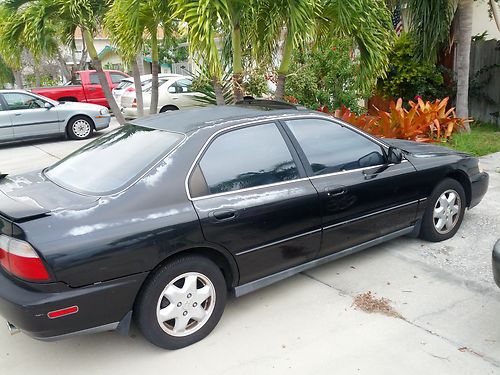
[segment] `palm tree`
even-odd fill
[[[473,0],[408,0],[408,12],[410,19],[410,29],[419,41],[418,45],[420,56],[426,60],[433,62],[437,60],[440,48],[449,41],[451,28],[455,23],[456,47],[456,64],[455,69],[457,81],[457,88],[456,109],[458,117],[468,118],[468,103],[470,56],[472,30]],[[463,127],[465,131],[470,132],[470,127],[468,123]],[[496,5],[490,2],[490,7]]]
[[[181,18],[188,26],[188,37],[191,54],[199,61],[202,56],[203,62],[207,67],[212,80],[217,105],[224,105],[225,103],[221,82],[223,75],[223,71],[221,59],[216,38],[221,30],[222,23],[227,15],[227,5],[224,1],[202,0],[173,0],[176,8],[175,16]]]
[[[98,31],[108,6],[108,0],[9,0],[6,6],[14,10],[13,20],[18,29],[22,29],[21,33],[29,46],[36,51],[46,48],[45,41],[50,40],[50,25],[61,30],[65,35],[65,40],[73,40],[76,28],[81,30],[84,42],[97,74],[99,81],[109,105],[119,123],[123,125],[125,121],[113,97],[94,43],[94,36]],[[21,18],[25,23],[15,21]],[[14,34],[17,31],[11,31],[3,29]],[[49,33],[41,37],[36,35]],[[13,54],[14,58],[17,59],[17,55]]]
[[[388,65],[388,56],[393,38],[390,14],[384,2],[379,0],[278,0],[259,1],[257,52],[263,56],[271,56],[273,51],[281,50],[280,62],[278,70],[276,97],[279,101],[283,99],[285,82],[290,66],[293,50],[307,43],[313,45],[327,42],[333,36],[351,37],[359,50],[360,56],[360,73],[358,77],[365,88],[371,85],[377,77],[383,75]]]

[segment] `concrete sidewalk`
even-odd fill
[[[220,323],[211,335],[201,342],[179,351],[164,351],[148,344],[134,328],[130,338],[111,332],[46,343],[35,341],[22,334],[10,336],[6,329],[0,329],[0,374],[120,374],[155,373],[190,374],[198,372],[209,375],[236,374],[385,374],[453,374],[500,374],[500,290],[493,284],[491,272],[491,250],[496,239],[500,237],[500,153],[482,158],[482,165],[490,174],[490,188],[483,202],[466,214],[462,227],[454,238],[442,243],[430,243],[415,239],[402,238],[310,271],[238,299],[230,300]],[[5,173],[21,172],[45,166],[80,146],[82,142],[60,141],[0,149],[0,172]],[[368,291],[388,299],[402,318],[366,313],[355,309],[353,302],[354,296]]]

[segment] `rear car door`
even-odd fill
[[[323,238],[320,256],[327,255],[374,239],[393,232],[411,227],[415,220],[418,203],[418,188],[415,182],[416,171],[412,164],[404,160],[396,165],[386,162],[387,148],[377,140],[337,122],[319,118],[305,118],[285,121],[287,128],[301,155],[312,182],[319,194],[322,207],[323,225]]]
[[[195,97],[201,93],[192,92],[192,81],[188,79],[179,79],[169,86],[168,91],[172,99],[172,104],[176,105],[180,109],[185,108],[202,105],[199,101],[197,101]]]
[[[304,175],[304,170],[288,138],[284,134],[281,126],[273,122],[270,122],[223,131],[211,140],[194,166],[188,182],[191,199],[199,217],[204,235],[207,241],[223,246],[235,256],[240,270],[240,283],[245,283],[271,274],[313,259],[319,250],[321,237],[321,219],[318,195],[311,183]]]
[[[4,98],[12,123],[13,127],[13,135],[15,139],[43,135],[58,134],[61,130],[61,126],[56,108],[44,108],[46,102],[39,98],[28,93],[14,92],[2,94]]]
[[[0,141],[7,141],[12,140],[14,135],[13,130],[11,119],[9,114],[6,110],[6,105],[3,99],[2,94],[0,94]]]

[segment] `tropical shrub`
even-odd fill
[[[363,112],[364,108],[359,105],[359,101],[370,96],[371,90],[365,91],[361,90],[362,85],[359,72],[359,59],[355,56],[351,39],[334,39],[329,47],[321,47],[317,46],[306,50],[298,50],[294,53],[290,73],[286,78],[285,89],[285,96],[296,98],[298,102],[307,107],[313,109],[323,106],[327,106],[331,108],[337,108],[343,105],[350,108],[357,113]]]
[[[416,49],[416,42],[411,38],[410,34],[402,34],[402,36],[397,40],[389,57],[390,63],[386,78],[377,80],[377,90],[382,96],[392,98],[402,98],[404,101],[413,100],[417,95],[427,100],[433,100],[451,94],[452,88],[446,86],[443,74],[444,69],[439,67],[432,63],[421,60],[417,58]]]
[[[382,138],[395,138],[419,141],[422,142],[446,142],[452,134],[464,126],[469,120],[456,117],[454,108],[447,109],[449,97],[441,100],[437,99],[433,102],[428,101],[424,102],[420,97],[416,102],[412,101],[408,102],[408,110],[403,105],[403,101],[400,97],[396,102],[390,101],[390,112],[379,110],[377,115],[366,115],[368,114],[357,115],[344,106],[334,112],[334,116],[343,120],[372,134]],[[327,108],[322,108],[322,112],[328,112]]]

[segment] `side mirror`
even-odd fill
[[[53,106],[51,103],[47,102],[44,103],[44,108],[48,110],[50,110]]]
[[[403,154],[401,150],[395,147],[391,146],[388,150],[388,163],[391,164],[400,164],[403,158]]]

